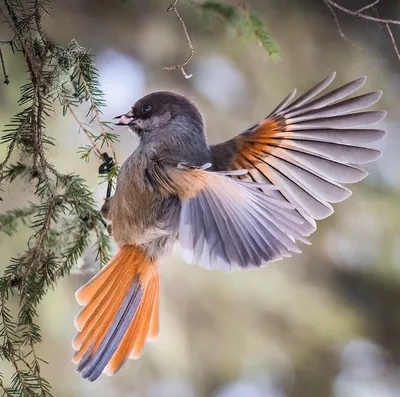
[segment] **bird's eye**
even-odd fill
[[[152,109],[152,106],[148,104],[146,104],[141,107],[141,112],[145,114],[149,113]]]

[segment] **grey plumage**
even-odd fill
[[[212,175],[212,182],[207,183],[206,188],[192,199],[183,202],[179,233],[183,256],[189,263],[200,265],[210,269],[218,268],[227,271],[238,268],[258,267],[265,263],[277,260],[290,255],[290,251],[301,252],[295,244],[295,239],[308,242],[304,237],[306,233],[302,228],[303,220],[293,211],[293,207],[282,199],[277,199],[267,193],[276,189],[272,184],[255,184],[226,178],[227,172],[222,175],[217,174]],[[259,188],[263,189],[262,193]]]

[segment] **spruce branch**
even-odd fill
[[[256,39],[261,46],[266,50],[269,56],[273,61],[277,61],[280,59],[279,48],[277,44],[272,38],[265,23],[250,9],[246,2],[240,2],[238,6],[234,6],[216,1],[206,1],[199,5],[200,14],[204,22],[209,23],[213,18],[229,25],[235,29],[240,37],[247,39]]]
[[[58,103],[72,114],[80,127],[90,126],[93,121],[100,132],[96,135],[90,127],[85,127],[90,143],[98,150],[97,155],[102,161],[102,154],[99,147],[112,147],[116,136],[107,130],[107,124],[100,119],[101,107],[105,104],[98,80],[98,74],[91,55],[74,41],[63,47],[51,41],[41,26],[41,15],[48,10],[48,2],[37,0],[27,3],[17,0],[4,0],[5,8],[0,9],[14,35],[12,43],[17,52],[22,53],[28,69],[28,82],[21,87],[18,105],[22,108],[5,127],[0,142],[8,146],[5,158],[0,164],[0,183],[12,183],[18,179],[29,181],[38,202],[0,214],[0,231],[12,236],[21,221],[33,230],[25,251],[10,260],[0,280],[0,356],[12,364],[14,371],[10,386],[5,386],[4,381],[0,380],[0,389],[4,395],[17,396],[51,396],[50,385],[41,375],[41,367],[44,361],[36,353],[35,345],[41,342],[41,332],[37,322],[37,307],[47,290],[54,287],[59,278],[68,274],[84,251],[95,240],[101,261],[106,260],[109,244],[106,231],[91,192],[82,178],[76,175],[60,173],[47,159],[47,149],[54,144],[54,139],[46,134],[46,120],[54,114]],[[76,117],[73,107],[89,104],[87,116],[91,118],[87,124]],[[18,296],[19,310],[15,316],[11,314],[8,304]],[[12,159],[17,149],[21,154],[20,159],[12,163]],[[116,166],[109,173],[109,179],[116,177]]]
[[[17,224],[19,220],[23,222],[24,225],[28,225],[30,222],[30,218],[37,210],[37,206],[32,204],[31,206],[24,208],[19,208],[11,210],[3,214],[0,214],[0,231],[10,236],[17,232]]]
[[[118,137],[114,134],[110,133],[110,124],[101,120],[101,109],[105,104],[103,97],[103,93],[98,88],[99,84],[97,71],[92,64],[85,70],[81,69],[82,83],[85,89],[86,95],[86,99],[90,104],[90,108],[87,115],[94,114],[91,122],[95,119],[100,130],[100,136],[95,138],[95,142],[100,141],[101,148],[105,145],[111,149],[114,162],[117,165],[117,158],[114,146],[113,144]]]

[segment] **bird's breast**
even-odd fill
[[[180,204],[179,199],[173,196],[167,197],[161,193],[154,184],[155,182],[151,176],[152,162],[147,155],[138,151],[129,157],[122,166],[118,176],[116,192],[112,199],[110,213],[110,219],[112,223],[114,238],[119,245],[132,244],[151,246],[160,246],[160,240],[165,240],[176,233],[179,224]]]

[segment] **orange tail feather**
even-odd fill
[[[134,246],[124,246],[110,262],[91,280],[77,291],[76,296],[77,302],[85,306],[76,317],[75,322],[78,332],[73,341],[73,347],[76,351],[72,361],[78,364],[77,371],[81,373],[82,377],[94,381],[104,372],[110,375],[118,371],[129,356],[133,358],[139,357],[146,340],[154,339],[158,332],[159,282],[159,277],[156,263],[147,257],[141,248]]]
[[[154,277],[155,283],[155,290],[154,299],[155,299],[152,310],[150,322],[150,327],[149,332],[147,336],[147,341],[151,341],[156,339],[158,335],[159,331],[159,298],[160,294],[159,289],[159,275],[157,272]]]

